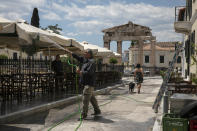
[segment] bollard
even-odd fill
[[[168,113],[168,96],[166,92],[165,91],[163,102],[163,113]]]

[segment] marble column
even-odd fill
[[[154,67],[155,67],[155,48],[156,44],[155,46],[156,42],[157,41],[153,40],[151,42],[151,66]]]
[[[138,43],[139,46],[138,51],[138,62],[142,67],[143,63],[143,42],[144,44],[143,40],[139,40]]]
[[[118,53],[122,55],[122,41],[117,41],[117,53]]]
[[[151,57],[150,55],[151,60],[150,58],[151,66],[152,68],[150,72],[151,74],[151,76],[155,74],[155,69],[156,65],[155,61],[156,55],[155,57],[155,52],[156,40],[152,40],[150,41],[151,43],[151,55],[150,53]]]

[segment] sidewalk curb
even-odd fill
[[[156,114],[156,118],[154,123],[153,130],[151,131],[162,131],[162,123],[163,109],[163,97],[162,100],[160,108],[159,106],[158,113]]]
[[[7,123],[23,117],[34,114],[35,113],[36,113],[49,110],[50,109],[61,106],[67,106],[73,104],[75,104],[79,99],[81,102],[82,98],[82,95],[77,95],[79,96],[75,96],[68,98],[67,98],[53,102],[45,104],[39,106],[33,107],[32,108],[19,111],[2,116],[0,116],[0,124],[5,124]],[[117,84],[113,86],[110,86],[100,90],[94,91],[95,95],[104,94],[105,94],[116,88],[121,87],[119,86],[124,86],[124,83],[119,83],[121,84]]]

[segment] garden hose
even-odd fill
[[[51,126],[52,127],[48,129],[48,131],[52,131],[51,130],[65,121],[76,115],[80,113],[80,111],[76,112],[75,112],[66,117],[62,120],[58,122]],[[112,102],[112,97],[117,96],[123,95],[121,94],[112,94],[108,97],[110,97],[110,101],[100,105],[98,106],[103,106],[108,104]],[[137,102],[146,103],[152,103],[150,102],[139,101],[135,99],[130,97],[122,96],[122,97],[131,99]],[[81,127],[82,120],[80,119],[81,122],[80,123],[75,130],[78,129],[79,129],[80,125]],[[94,109],[92,107],[88,109]]]
[[[76,115],[80,113],[80,121],[79,125],[75,128],[75,131],[77,131],[80,127],[82,123],[83,119],[82,121],[81,109],[80,104],[80,100],[79,96],[77,97],[78,99],[78,111],[71,114],[66,117],[62,120],[58,122],[53,124],[47,131],[51,131],[51,130],[59,125],[65,121]],[[119,96],[123,94],[112,94],[108,97],[110,97],[110,101],[100,105],[98,106],[103,106],[108,104],[112,102],[112,97],[115,96]],[[149,102],[139,101],[135,99],[130,97],[122,96],[122,97],[131,99],[137,102],[150,103],[152,102]],[[76,93],[78,94],[78,90],[77,77],[77,73],[76,75]],[[68,59],[68,64],[71,66],[75,66],[77,69],[77,65],[71,64],[69,60]],[[93,109],[92,107],[88,109]]]
[[[58,122],[51,126],[52,127],[47,130],[50,131],[57,126],[62,123],[66,120],[67,120],[73,116],[75,116],[75,115],[80,113],[80,121],[79,125],[75,128],[75,131],[77,131],[81,125],[82,123],[82,118],[80,104],[80,100],[79,96],[77,97],[78,101],[78,112],[75,112],[71,114],[62,120]],[[77,73],[76,75],[76,92],[78,95],[78,86],[77,81],[78,83],[77,78]],[[68,64],[71,66],[73,66],[77,68],[77,65],[71,64],[69,60],[68,59]]]
[[[78,98],[78,113],[80,113],[80,121],[79,125],[75,128],[75,131],[77,131],[81,125],[82,123],[82,117],[80,105],[80,101],[79,94],[77,98]],[[76,76],[75,80],[76,79],[75,83],[76,81],[76,93],[78,94],[79,93],[78,90],[78,86],[77,82],[78,84],[77,77],[77,72],[75,76]],[[74,66],[77,70],[77,65],[71,64],[69,60],[68,59],[68,63],[70,66]]]
[[[80,111],[76,111],[78,112],[75,112],[66,117],[62,120],[52,125],[48,130],[48,131],[52,131],[51,130],[59,125],[65,121],[76,115],[80,113]],[[100,105],[98,106],[103,106],[108,104],[112,102],[112,97],[115,95],[111,95],[110,97],[110,101]],[[81,116],[80,118],[80,123],[75,130],[75,131],[78,130],[81,125],[82,121]],[[94,109],[92,107],[88,109]],[[81,109],[80,108],[80,110],[81,110]]]

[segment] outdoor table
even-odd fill
[[[183,93],[192,94],[196,94],[197,92],[197,85],[187,85],[189,84],[185,85],[179,84],[181,85],[168,85],[168,92],[169,90],[172,94],[177,93]]]

